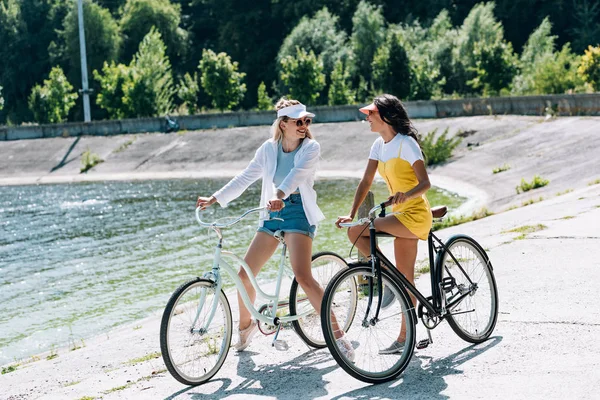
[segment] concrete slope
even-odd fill
[[[440,237],[447,238],[456,233],[465,233],[477,239],[487,251],[493,264],[499,292],[500,312],[496,329],[488,342],[473,346],[459,339],[445,322],[433,331],[434,343],[425,349],[416,351],[413,360],[399,380],[390,383],[372,386],[353,379],[338,367],[326,349],[317,351],[308,349],[291,330],[284,330],[280,336],[291,346],[287,352],[278,351],[271,347],[271,337],[257,336],[247,351],[239,355],[231,351],[222,369],[210,383],[197,387],[187,387],[178,383],[165,371],[162,359],[153,357],[159,350],[158,334],[160,314],[96,337],[79,350],[58,349],[58,357],[47,361],[44,355],[0,377],[0,399],[54,399],[92,397],[107,399],[359,399],[367,398],[392,399],[596,399],[600,381],[600,311],[597,303],[600,286],[600,260],[597,255],[600,242],[600,185],[594,185],[544,201],[439,232]],[[539,230],[521,237],[519,232],[509,232],[525,226],[538,226]],[[429,283],[427,274],[418,280],[418,287],[426,293]],[[229,298],[236,316],[236,300],[233,294]],[[418,324],[419,338],[424,337],[423,326]]]

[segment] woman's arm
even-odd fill
[[[371,186],[373,182],[375,174],[377,170],[378,162],[377,160],[369,159],[363,177],[360,182],[355,192],[354,198],[351,210],[349,216],[344,216],[338,217],[338,220],[336,222],[336,226],[340,227],[338,223],[348,222],[352,221],[356,215],[358,209],[366,197]]]
[[[412,167],[416,175],[417,179],[419,183],[414,188],[410,190],[405,193],[399,192],[392,196],[390,196],[388,200],[391,200],[391,204],[402,203],[409,200],[420,196],[426,192],[431,186],[427,172],[423,160],[418,160],[413,163]]]

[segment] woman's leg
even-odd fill
[[[259,273],[261,269],[274,253],[279,243],[277,239],[264,232],[257,232],[248,249],[244,258],[255,277]],[[251,322],[251,316],[238,291],[239,314],[240,318],[239,327],[242,330],[248,327]],[[241,268],[238,274],[252,303],[256,297],[256,293],[245,270]]]
[[[318,281],[316,281],[312,275],[311,263],[312,259],[312,239],[307,235],[296,233],[286,233],[285,238],[289,251],[291,266],[298,284],[302,287],[315,311],[320,315],[322,302],[324,291]],[[332,325],[334,332],[335,339],[342,337],[344,333],[338,326],[337,322],[334,315],[332,315]]]
[[[378,231],[382,231],[396,236],[394,243],[394,251],[396,267],[407,279],[410,283],[414,285],[414,269],[418,247],[418,238],[394,216],[390,216],[381,219],[377,219],[375,224]],[[406,338],[406,326],[404,320],[397,340],[402,343]],[[414,307],[416,304],[416,300],[413,295],[409,293]]]

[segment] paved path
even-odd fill
[[[467,233],[481,242],[488,252],[494,267],[500,295],[500,314],[496,329],[490,341],[474,346],[460,340],[445,323],[433,332],[434,343],[426,349],[417,351],[409,367],[396,382],[372,386],[353,379],[337,366],[326,350],[310,351],[291,330],[281,334],[290,344],[289,352],[281,352],[270,347],[269,337],[257,337],[246,353],[239,355],[231,352],[222,369],[210,383],[199,387],[187,387],[178,383],[166,372],[161,358],[137,359],[158,351],[158,315],[97,337],[78,350],[58,349],[58,357],[50,360],[42,359],[19,366],[16,371],[0,376],[0,399],[78,399],[84,396],[107,399],[442,399],[597,399],[600,386],[600,310],[598,303],[600,288],[600,232],[600,185],[594,185],[538,203],[441,231],[439,236],[446,237],[458,232]],[[542,224],[545,228],[521,238],[507,231],[517,227]],[[425,290],[428,276],[424,276],[417,285]],[[425,335],[420,324],[419,336]]]

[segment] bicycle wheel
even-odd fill
[[[160,332],[160,342],[163,359],[168,370],[175,379],[187,385],[199,385],[209,380],[219,371],[227,356],[231,341],[232,331],[232,317],[229,303],[223,291],[216,292],[216,287],[213,281],[197,278],[180,286],[173,294],[168,302],[162,317]],[[199,307],[203,294],[204,298],[203,306]],[[214,304],[214,313],[211,319]]]
[[[328,348],[339,365],[350,375],[362,381],[370,383],[381,383],[397,378],[408,365],[414,351],[416,323],[414,310],[404,287],[400,284],[386,271],[382,271],[383,286],[395,295],[389,306],[380,310],[378,321],[373,321],[378,301],[378,294],[374,292],[370,313],[366,315],[368,303],[370,297],[368,279],[373,279],[373,286],[376,291],[377,285],[370,267],[355,267],[338,273],[332,280],[325,291],[321,316],[324,333]],[[351,296],[356,296],[356,312],[355,316],[345,331],[344,337],[352,346],[354,353],[354,360],[350,359],[336,341],[334,328],[330,315],[334,312],[340,325],[344,323],[335,311],[338,305],[352,301]],[[405,333],[404,348],[395,353],[383,354],[398,338],[402,329]]]
[[[306,344],[315,348],[325,348],[326,344],[321,326],[321,322],[319,313],[315,312],[304,291],[294,278],[291,286],[289,300],[290,298],[290,316],[312,311],[310,314],[298,320],[292,322],[293,327],[297,333]],[[335,274],[342,270],[347,268],[347,264],[343,258],[336,254],[331,252],[321,252],[313,255],[311,265],[313,276],[324,290]],[[335,310],[347,321],[351,321],[354,314],[355,307],[355,303],[348,303],[343,310]]]
[[[439,254],[438,267],[442,267],[442,278],[453,278],[451,285],[444,290],[446,298],[446,304],[449,304],[462,293],[467,293],[471,288],[475,289],[461,301],[447,309],[449,313],[446,318],[450,326],[460,338],[471,343],[480,343],[486,340],[491,334],[496,324],[498,313],[498,293],[491,263],[485,251],[475,240],[465,235],[458,235],[450,238],[446,243],[446,247],[454,257],[454,260],[446,250]]]

